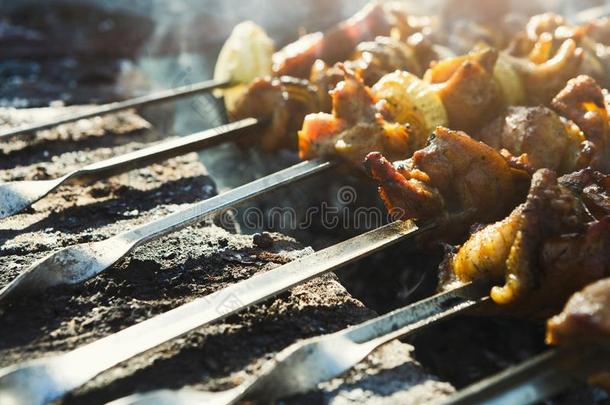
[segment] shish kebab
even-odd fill
[[[266,403],[315,389],[320,382],[327,381],[344,373],[378,347],[394,339],[414,333],[435,323],[485,305],[488,299],[482,291],[484,284],[469,284],[437,295],[335,333],[302,340],[281,351],[267,365],[259,375],[225,391],[207,392],[186,388],[175,390],[160,390],[136,394],[111,402],[112,405],[174,404],[187,405],[202,403],[213,405],[227,405],[247,401]],[[553,349],[460,391],[443,402],[444,405],[491,403],[514,403],[525,404],[536,403],[561,392],[577,383],[585,381],[610,388],[610,278],[593,283],[571,297],[562,313],[551,318],[547,323],[547,343],[561,346],[561,349]],[[582,343],[588,346],[583,352]]]
[[[247,128],[259,128],[264,120],[251,117],[246,117],[238,122],[187,136],[180,139],[166,141],[138,151],[91,164],[55,179],[15,181],[0,184],[0,219],[13,215],[28,207],[61,185],[67,182],[85,182],[102,178],[156,162],[162,161],[170,157],[233,140],[239,136],[250,137],[242,131]],[[234,86],[225,92],[225,98],[230,99],[241,87],[239,83],[248,83],[256,77],[263,76],[271,70],[271,59],[280,60],[291,57],[289,51],[280,50],[273,56],[273,43],[260,28],[251,23],[247,22],[238,25],[220,53],[215,74],[217,82],[229,82]],[[378,33],[387,33],[391,24],[389,12],[377,5],[367,7],[351,19],[340,24],[325,35],[319,33],[315,36],[325,44],[332,40],[342,42],[335,52],[326,51],[319,54],[327,60],[336,60],[339,56],[334,53],[342,54],[359,42],[371,39]],[[408,67],[403,62],[392,64],[395,69]],[[371,30],[370,25],[385,27]],[[391,48],[395,43],[380,46]],[[288,45],[286,49],[291,49],[294,45]],[[410,49],[405,43],[402,48]]]
[[[421,75],[422,67],[451,52],[429,42],[422,34],[427,27],[424,22],[409,20],[404,10],[372,4],[351,19],[339,25],[326,35],[316,34],[316,47],[302,39],[272,55],[273,44],[263,31],[251,23],[240,24],[221,52],[216,71],[220,81],[245,82],[268,71],[271,59],[275,60],[274,73],[278,75],[289,73],[300,74],[308,68],[312,57],[323,57],[326,61],[338,59],[338,54],[325,50],[331,38],[344,46],[333,45],[330,49],[340,48],[343,53],[355,47],[355,54],[345,65],[359,74],[367,84],[371,84],[384,75],[397,69]],[[245,117],[232,127],[223,127],[158,144],[152,147],[87,166],[56,179],[12,182],[0,184],[0,218],[12,215],[29,206],[62,184],[69,181],[89,181],[162,160],[174,155],[236,139],[247,128],[259,128],[260,122],[251,116],[272,116],[262,139],[254,136],[265,150],[293,144],[287,141],[294,130],[291,126],[302,121],[301,111],[330,111],[330,99],[326,92],[343,79],[343,71],[337,67],[330,67],[320,58],[311,66],[311,78],[318,96],[313,98],[308,85],[283,75],[278,79],[283,85],[255,81],[240,106],[231,110],[234,116]],[[445,90],[438,90],[447,110],[435,104],[434,96],[426,96],[427,90],[409,75],[388,78],[379,91],[398,111],[391,111],[400,123],[408,123],[412,129],[408,133],[396,123],[391,141],[397,149],[408,144],[410,151],[421,144],[426,130],[430,130],[436,124],[446,124],[448,113],[453,128],[467,129],[465,123],[474,122],[483,115],[476,111],[483,105],[490,112],[495,103],[458,106],[469,97],[455,97],[455,85],[447,84]],[[558,56],[535,69],[524,62],[502,54],[497,62],[493,62],[494,52],[489,50],[471,58],[483,64],[488,70],[492,70],[507,103],[511,105],[523,101],[523,89],[510,65],[520,66],[525,84],[563,70],[563,74],[554,74],[555,81],[568,77],[576,66],[564,67],[578,63],[579,57]],[[431,82],[467,58],[463,57],[442,62],[439,67],[427,72]],[[393,34],[407,38],[403,41],[392,37],[378,37],[372,42],[364,42],[355,46],[358,40],[379,32],[387,33],[391,26]],[[394,88],[401,85],[414,87],[422,93],[411,95],[422,100],[410,100]],[[572,42],[577,39],[591,47],[597,43],[585,36],[580,29],[578,37],[575,33],[568,38]],[[233,105],[236,92],[244,85],[225,91],[229,107]],[[475,76],[465,81],[456,79],[462,85],[473,86],[467,94],[475,92]],[[539,21],[534,17],[527,27],[527,32],[538,32]],[[305,139],[302,143],[302,157],[313,155]],[[488,101],[498,97],[498,89],[487,88]],[[361,136],[353,141],[363,149],[379,145],[363,143]],[[549,57],[551,47],[545,46],[546,56],[540,56],[537,50],[535,59],[540,62]],[[530,48],[539,49],[537,40],[531,39]],[[513,48],[526,49],[526,42],[518,39],[520,45]],[[287,100],[281,101],[284,91],[289,95]],[[421,108],[425,116],[413,110],[417,108]],[[537,98],[541,92],[536,90],[532,95]],[[430,128],[422,127],[427,119]],[[283,106],[277,110],[275,102]],[[572,51],[581,51],[571,46]],[[329,153],[323,150],[316,153]]]
[[[5,369],[0,372],[0,396],[32,404],[49,402],[62,396],[102,371],[152,347],[202,325],[225,317],[264,299],[274,296],[286,289],[392,244],[410,238],[414,232],[431,232],[434,228],[418,228],[412,223],[399,221],[334,246],[228,287],[210,296],[199,299],[122,331],[118,333],[60,356],[33,361]],[[429,305],[420,304],[423,318],[412,318],[414,306],[398,312],[404,316],[404,330],[397,331],[395,335],[415,330],[419,322],[428,324],[483,301],[486,294],[484,289],[468,285],[442,294],[438,299],[431,298],[436,304],[462,297],[455,306],[442,307],[446,313],[434,309],[431,315]],[[360,347],[364,350],[351,361],[356,362],[376,347],[374,340]],[[363,327],[361,339],[366,342],[374,338],[373,328]],[[534,181],[531,194],[535,195],[540,185]],[[546,173],[538,174],[534,177],[546,177]],[[241,394],[236,390],[229,395]],[[602,254],[608,249],[601,247]],[[316,376],[312,376],[312,382],[316,381]],[[386,320],[377,321],[386,324]],[[353,337],[357,343],[359,338]]]
[[[156,222],[163,223],[161,229],[157,225],[146,227],[154,230],[153,235],[149,235],[146,231],[137,237],[133,236],[127,237],[128,243],[123,243],[124,238],[120,235],[114,240],[103,241],[104,247],[95,245],[77,246],[69,247],[44,259],[29,269],[0,292],[0,300],[19,291],[35,290],[60,283],[78,283],[104,270],[130,251],[138,244],[171,231],[205,217],[209,212],[219,209],[212,202],[204,202],[205,209],[196,207],[190,210],[188,216],[186,212],[182,217],[187,217],[189,221],[181,221],[182,226],[168,220]],[[453,74],[458,74],[456,82],[467,81],[471,76],[456,73],[455,68],[462,72],[466,67],[479,64],[481,60],[486,60],[495,55],[490,50],[486,49],[471,55],[453,60],[432,69],[431,76],[444,74],[445,70],[453,70]],[[366,109],[366,103],[373,104],[366,88],[354,77],[350,76],[343,83],[351,83],[350,89],[365,95],[362,104]],[[260,185],[247,192],[240,190],[238,198],[234,198],[230,195],[222,196],[223,201],[241,201],[246,198],[259,194],[262,190]],[[495,78],[479,69],[484,85],[497,95],[497,91]],[[294,169],[288,177],[299,178],[317,171],[306,165]],[[513,180],[509,180],[505,188],[498,189],[496,194],[490,193],[481,195],[488,197],[488,201],[497,201],[497,196],[506,193],[511,194],[512,188],[509,184]],[[58,270],[54,263],[63,262],[62,257],[67,255],[71,258],[79,258],[79,260],[69,260],[74,264],[71,268]],[[403,95],[400,91],[404,92],[404,88],[399,86],[396,93],[394,84],[391,80],[389,97]],[[499,165],[499,158],[492,156],[489,151],[485,151],[483,155],[489,155],[491,164],[488,168],[494,174],[494,159]],[[435,93],[427,92],[428,100],[435,100],[437,109],[442,112],[443,105],[438,104]],[[112,255],[106,254],[106,246],[111,246],[117,241],[115,245],[125,247],[121,249],[112,249]],[[469,148],[474,151],[483,147],[466,140],[470,144]],[[478,220],[493,219],[493,211],[489,212]],[[449,138],[455,138],[455,133],[447,132]],[[342,100],[335,98],[335,104],[339,104]],[[376,144],[372,144],[369,150],[374,150]],[[179,217],[179,213],[171,218]],[[194,211],[200,215],[193,215]],[[319,118],[315,116],[314,121]],[[346,75],[350,74],[346,70]],[[512,177],[507,174],[506,177]],[[448,146],[452,147],[449,142]],[[508,170],[504,167],[504,171]]]

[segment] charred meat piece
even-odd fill
[[[592,165],[600,170],[606,172],[610,171],[610,130],[609,117],[602,90],[592,78],[588,76],[582,75],[570,80],[567,85],[552,101],[552,107],[562,115],[571,120],[583,131],[587,140],[592,144],[593,152]]]
[[[253,81],[249,86],[246,92],[239,98],[233,111],[229,111],[230,119],[235,120],[251,117],[262,119],[267,121],[260,137],[249,137],[251,141],[245,141],[246,146],[251,145],[256,138],[264,150],[272,150],[280,148],[287,148],[296,149],[297,141],[296,133],[301,126],[306,114],[319,111],[319,104],[316,89],[306,81],[289,77],[279,78],[260,78]]]
[[[391,28],[387,13],[381,3],[375,2],[368,4],[358,13],[325,33],[318,32],[306,35],[277,52],[273,56],[273,71],[275,76],[291,76],[303,78],[308,78],[312,66],[317,59],[321,59],[326,63],[331,64],[348,59],[355,50],[358,43],[373,40],[376,36],[389,35]]]
[[[370,41],[361,43],[357,46],[355,54],[351,61],[346,62],[347,67],[352,69],[363,78],[365,84],[371,86],[377,82],[381,77],[396,70],[407,71],[418,76],[423,74],[422,68],[419,63],[414,49],[406,43],[390,37],[377,37],[374,41]]]
[[[557,345],[566,345],[579,347],[593,344],[610,345],[610,278],[593,283],[572,296],[561,313],[551,318],[547,323],[546,341],[550,344]],[[610,370],[597,373],[589,377],[589,382],[593,385],[602,386],[606,391],[610,392]]]
[[[589,211],[595,218],[600,219],[610,215],[610,175],[601,173],[590,168],[585,169],[562,176],[559,180],[560,184],[568,188],[574,193],[580,197]]]
[[[547,324],[547,343],[557,345],[572,344],[582,344],[600,342],[606,344],[610,342],[610,279],[606,278],[598,281],[586,287],[572,296],[561,313],[551,318]]]
[[[316,85],[318,90],[320,99],[324,100],[322,112],[330,112],[331,101],[328,92],[335,88],[338,83],[344,79],[343,66],[352,71],[363,80],[365,85],[372,86],[385,75],[397,70],[408,71],[418,75],[422,74],[421,68],[417,59],[414,49],[405,43],[390,37],[378,37],[373,41],[360,43],[351,59],[345,62],[329,66],[321,59],[317,60],[312,67],[310,77],[310,82]]]
[[[471,138],[465,133],[438,127],[430,138],[428,146],[415,152],[410,159],[392,163],[379,152],[370,153],[365,160],[365,166],[369,174],[379,185],[379,193],[387,208],[395,217],[403,219],[426,219],[444,216],[447,213],[468,212],[464,219],[467,227],[474,222],[483,222],[496,220],[506,214],[515,203],[514,199],[519,198],[518,177],[501,155],[490,147]]]
[[[494,68],[498,55],[497,51],[490,49],[485,49],[465,56],[444,60],[434,64],[426,73],[425,80],[435,85],[437,93],[440,97],[446,110],[451,128],[469,132],[479,129],[481,125],[491,119],[504,104],[502,91],[494,77]]]
[[[506,112],[483,128],[477,138],[507,156],[514,165],[532,172],[541,168],[548,168],[561,173],[567,173],[583,166],[583,158],[582,153],[584,138],[580,131],[574,131],[573,126],[565,124],[558,115],[546,107],[540,106],[536,107],[509,107]]]
[[[510,305],[515,314],[521,309],[544,312],[543,308],[563,303],[571,293],[591,281],[607,275],[610,270],[607,254],[610,248],[610,229],[607,221],[586,225],[591,218],[580,199],[567,188],[559,184],[553,170],[541,169],[534,174],[527,199],[502,221],[489,225],[472,235],[442,266],[443,284],[448,289],[453,281],[464,282],[483,279],[502,284],[492,288],[490,296],[497,304]]]
[[[388,121],[379,111],[377,107],[377,101],[369,88],[365,86],[360,78],[343,66],[344,78],[331,93],[332,103],[332,114],[324,113],[310,114],[305,117],[302,128],[299,132],[299,151],[301,159],[308,159],[316,157],[339,157],[360,166],[364,157],[372,150],[382,150],[390,156],[403,156],[411,151],[409,126]]]

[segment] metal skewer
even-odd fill
[[[531,404],[539,402],[561,392],[577,383],[585,381],[591,374],[601,371],[610,364],[610,350],[599,347],[591,346],[583,348],[582,346],[577,348],[566,348],[552,349],[518,365],[512,367],[489,378],[474,384],[457,393],[442,405],[499,404]]]
[[[107,177],[164,160],[203,148],[211,146],[234,139],[246,129],[254,127],[259,124],[259,120],[252,118],[242,120],[180,138],[169,140],[132,152],[94,163],[73,171],[59,178],[47,180],[29,180],[0,183],[0,219],[16,214],[42,198],[62,184],[73,180],[90,181]]]
[[[78,244],[64,248],[43,258],[17,277],[0,291],[0,305],[7,303],[10,299],[21,294],[35,292],[58,284],[77,284],[100,273],[115,263],[138,246],[206,219],[212,213],[231,207],[249,199],[331,168],[335,163],[317,160],[311,160],[302,162],[219,195],[197,203],[179,211],[144,224],[101,241]]]
[[[327,381],[347,371],[368,356],[373,350],[386,343],[458,314],[488,301],[488,289],[483,285],[468,284],[454,290],[439,294],[360,324],[335,333],[307,339],[296,343],[283,350],[271,361],[265,367],[261,375],[229,390],[217,392],[203,392],[190,389],[153,391],[149,393],[132,395],[112,402],[112,405],[174,404],[191,405],[204,403],[212,405],[229,405],[243,399],[269,403],[281,398],[305,392],[315,388],[320,382]]]
[[[27,134],[57,126],[63,124],[102,115],[113,113],[118,111],[150,105],[177,99],[212,90],[214,89],[228,86],[231,82],[227,81],[210,80],[166,90],[155,92],[151,94],[122,101],[105,104],[93,107],[81,113],[66,115],[41,123],[21,126],[4,130],[0,130],[0,142],[17,136]]]
[[[0,403],[37,405],[55,401],[100,373],[119,363],[199,327],[224,318],[309,280],[376,252],[384,248],[433,228],[433,223],[420,228],[410,221],[398,221],[350,239],[266,272],[257,274],[248,279],[225,288],[208,296],[200,298],[104,338],[61,355],[30,361],[0,370]]]

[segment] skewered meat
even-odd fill
[[[548,344],[577,346],[595,344],[609,345],[610,341],[610,279],[604,279],[591,284],[571,297],[561,313],[551,318],[547,323],[546,340]],[[610,392],[610,371],[603,371],[588,378],[591,384],[600,386]]]
[[[501,89],[494,78],[494,68],[498,55],[496,51],[491,49],[484,49],[467,55],[437,62],[426,73],[424,79],[435,86],[437,92],[446,110],[451,128],[467,131],[472,131],[478,129],[480,125],[490,119],[504,104]]]
[[[235,109],[229,112],[231,121],[249,117],[255,117],[267,121],[260,137],[254,137],[264,150],[272,150],[280,148],[289,148],[296,149],[296,137],[286,134],[295,134],[300,127],[306,114],[319,111],[319,103],[316,90],[306,81],[288,77],[279,78],[260,78],[253,81],[244,94],[236,103]]]
[[[331,64],[348,59],[359,43],[373,40],[376,36],[390,35],[391,25],[388,16],[381,3],[374,2],[368,4],[358,13],[325,33],[318,32],[306,35],[281,49],[273,55],[273,71],[275,76],[291,76],[303,78],[308,78],[312,66],[317,59],[321,59],[326,63]]]
[[[381,114],[376,98],[371,92],[354,73],[343,67],[344,78],[331,93],[333,109],[331,114],[324,113],[310,114],[305,117],[302,129],[299,133],[299,149],[301,159],[307,159],[320,156],[325,157],[338,155],[357,165],[361,163],[364,156],[371,150],[381,150],[393,157],[403,155],[411,149],[411,139],[409,126],[392,122]]]
[[[570,298],[562,312],[549,320],[547,324],[547,343],[555,345],[589,343],[597,342],[606,343],[610,342],[610,279],[607,278],[596,282],[586,287],[581,291],[576,293]]]
[[[449,212],[468,212],[464,220],[467,227],[475,221],[483,222],[495,220],[507,213],[514,204],[513,198],[519,198],[519,178],[499,153],[487,145],[474,140],[464,133],[440,127],[435,130],[428,144],[425,148],[415,152],[411,158],[404,161],[390,162],[379,152],[370,153],[366,158],[365,166],[368,173],[379,185],[379,193],[388,210],[401,219],[424,219],[440,217]]]
[[[583,52],[572,39],[567,39],[561,45],[555,53],[548,52],[544,54],[544,57],[530,58],[526,57],[516,57],[507,53],[503,53],[503,58],[518,72],[522,85],[525,90],[528,103],[534,105],[540,104],[544,105],[548,105],[552,98],[564,87],[566,82],[571,78],[582,72],[580,69],[583,64]]]
[[[521,167],[531,172],[541,168],[548,168],[561,173],[567,173],[584,166],[588,163],[585,142],[582,132],[576,126],[564,123],[556,113],[544,106],[530,107],[520,107],[509,107],[504,113],[482,129],[476,138],[501,152],[517,167]]]
[[[358,45],[355,53],[350,60],[330,66],[321,60],[317,60],[312,67],[309,81],[317,86],[319,98],[325,102],[321,111],[328,112],[331,108],[331,100],[328,94],[343,78],[343,67],[347,68],[361,78],[366,86],[372,86],[386,74],[399,70],[409,71],[417,75],[422,75],[422,69],[418,61],[415,49],[406,43],[390,37],[377,37],[374,41],[364,42]]]
[[[610,215],[610,175],[601,173],[590,168],[585,169],[562,176],[559,180],[560,184],[568,188],[574,193],[579,196],[586,206],[589,211],[595,218],[600,219]]]
[[[605,172],[610,171],[610,122],[602,90],[592,78],[582,75],[568,81],[567,85],[552,101],[553,108],[561,114],[575,123],[584,133],[591,146],[593,155],[591,165]]]
[[[603,27],[602,21],[599,26],[591,23],[580,26],[569,24],[563,17],[552,13],[547,13],[533,16],[527,24],[524,34],[517,35],[511,47],[513,55],[526,56],[531,62],[542,63],[550,58],[566,40],[571,40],[581,49],[583,62],[573,76],[580,74],[590,75],[606,85],[610,84],[607,80],[610,66],[610,58],[604,45],[595,38],[596,26]]]
[[[453,281],[463,282],[481,279],[504,283],[491,289],[491,297],[497,304],[507,304],[541,311],[545,307],[561,304],[572,293],[589,282],[610,274],[610,261],[607,253],[610,249],[610,228],[607,219],[587,225],[591,218],[579,198],[567,188],[559,184],[555,173],[547,169],[541,169],[534,174],[526,202],[518,206],[506,219],[488,226],[473,234],[456,253],[451,255],[442,266],[443,283],[447,289]]]

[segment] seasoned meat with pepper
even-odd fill
[[[238,99],[234,110],[229,111],[230,119],[235,120],[251,117],[267,120],[263,129],[256,129],[257,133],[262,132],[261,137],[245,137],[244,145],[250,145],[256,142],[260,144],[264,150],[272,150],[280,148],[287,148],[296,149],[297,139],[296,133],[301,126],[306,114],[319,111],[319,103],[316,89],[306,81],[289,77],[279,78],[259,78],[252,82],[245,93]]]
[[[464,56],[443,60],[433,65],[424,76],[425,80],[434,85],[437,93],[440,97],[447,113],[451,128],[468,132],[477,130],[497,113],[504,105],[502,90],[494,78],[494,69],[498,55],[497,51],[490,49],[484,49]]]
[[[546,340],[548,344],[579,347],[588,346],[592,344],[597,345],[610,346],[610,278],[597,281],[578,292],[570,298],[562,312],[548,320],[547,325]],[[610,368],[596,372],[588,378],[589,384],[600,386],[610,393]]]
[[[605,172],[610,171],[610,126],[609,117],[602,90],[592,78],[588,76],[582,75],[570,80],[567,85],[552,101],[552,107],[563,116],[573,121],[583,131],[586,138],[592,145],[593,153],[591,164],[596,168]]]
[[[610,230],[607,220],[589,223],[592,219],[581,200],[572,191],[558,183],[555,173],[547,169],[541,169],[534,174],[527,199],[503,220],[487,226],[475,233],[453,254],[442,265],[442,276],[444,288],[451,288],[453,282],[464,282],[483,279],[498,283],[491,290],[491,297],[495,303],[510,306],[514,314],[523,310],[542,313],[564,302],[570,294],[590,282],[610,274],[610,258],[607,254],[610,248]]]
[[[574,193],[579,196],[589,211],[595,218],[600,219],[610,215],[610,174],[606,174],[596,171],[589,167],[579,171],[562,176],[559,180],[560,184],[568,188]]]
[[[372,150],[380,150],[393,157],[402,156],[411,152],[411,139],[409,126],[390,121],[388,116],[384,117],[378,108],[377,99],[359,77],[343,66],[344,78],[331,93],[333,109],[332,114],[324,113],[310,114],[305,117],[302,129],[299,133],[299,151],[301,159],[308,159],[316,157],[340,157],[360,167],[363,159]]]
[[[566,173],[582,167],[587,159],[583,159],[584,137],[574,126],[564,122],[554,111],[542,106],[536,107],[509,107],[504,113],[482,129],[478,135],[478,139],[504,154],[517,167],[522,167],[532,172],[541,168],[548,168],[561,173]]]
[[[393,163],[378,152],[370,153],[365,160],[365,166],[368,173],[379,185],[379,193],[388,210],[403,219],[426,219],[444,216],[448,213],[461,212],[467,213],[464,219],[466,227],[475,222],[486,222],[496,220],[507,214],[520,196],[519,180],[521,176],[509,167],[505,159],[495,150],[461,132],[438,127],[426,147],[415,152],[410,159]]]
[[[597,281],[572,296],[561,313],[551,318],[547,324],[547,343],[557,345],[589,344],[599,342],[610,345],[610,278]]]

